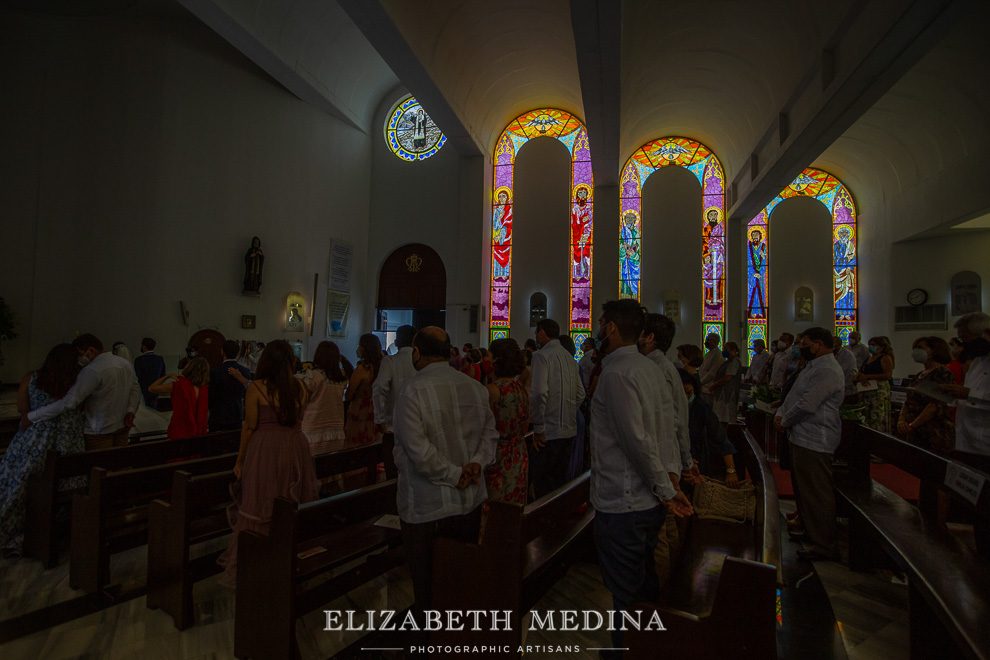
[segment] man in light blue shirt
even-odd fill
[[[638,353],[637,344],[645,324],[645,311],[636,300],[626,299],[604,303],[598,338],[605,357],[592,403],[591,427],[592,459],[591,501],[595,509],[594,536],[604,583],[613,595],[614,610],[625,610],[635,599],[655,600],[659,594],[654,564],[654,552],[665,514],[669,511],[678,516],[691,515],[693,510],[689,501],[674,483],[681,464],[664,465],[663,441],[676,446],[675,419],[670,392],[662,371],[647,357]],[[613,647],[622,648],[622,630],[612,632]]]
[[[789,430],[792,462],[792,477],[797,505],[806,532],[805,549],[798,551],[799,557],[811,560],[834,560],[838,558],[838,552],[832,472],[832,458],[841,438],[841,420],[839,409],[844,397],[845,377],[833,354],[833,340],[830,332],[820,326],[805,331],[800,344],[801,357],[808,363],[798,376],[790,392],[776,414],[774,422],[777,430]]]

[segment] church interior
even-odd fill
[[[137,350],[143,337],[154,336],[170,372],[196,337],[224,336],[244,346],[285,338],[304,362],[329,338],[354,362],[360,335],[374,331],[388,347],[399,324],[443,326],[455,346],[532,338],[537,318],[554,318],[578,346],[597,333],[601,305],[610,299],[633,298],[676,321],[674,344],[702,345],[708,333],[743,347],[744,368],[753,342],[822,326],[847,342],[851,332],[890,338],[895,383],[921,370],[909,357],[919,336],[953,337],[962,313],[990,309],[980,281],[990,278],[990,187],[976,179],[990,153],[990,54],[982,44],[990,24],[990,3],[973,0],[836,0],[822,4],[769,0],[503,0],[12,0],[0,8],[3,171],[0,300],[16,322],[0,344],[1,418],[13,418],[14,388],[56,345],[86,332]],[[112,555],[113,587],[89,593],[72,588],[66,556],[52,568],[28,557],[0,561],[0,655],[9,658],[226,658],[235,656],[235,598],[211,576],[196,586],[193,624],[180,632],[165,613],[146,607],[147,545]],[[858,572],[845,562],[802,564],[780,534],[774,629],[778,657],[923,657],[947,638],[966,658],[990,655],[990,637],[926,600],[919,606],[903,565]],[[322,610],[408,609],[413,591],[399,566],[298,618],[293,651],[301,657],[387,657],[394,640],[325,631]],[[580,555],[538,602],[540,610],[609,609],[611,602],[592,556]],[[595,657],[610,641],[603,632],[568,633],[530,632],[535,657]],[[984,616],[990,565],[974,555],[972,572],[952,576]],[[764,476],[776,481],[771,519],[793,511],[788,479],[765,444]],[[961,521],[948,523],[964,545],[973,545],[972,515],[988,517],[990,495],[978,493]],[[927,647],[908,613],[912,607],[944,623]],[[844,557],[856,550],[858,526],[841,522]],[[224,548],[226,537],[205,542],[202,553]],[[545,652],[570,643],[578,650]]]

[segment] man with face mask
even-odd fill
[[[800,347],[800,354],[807,364],[799,374],[789,394],[777,412],[773,423],[779,431],[789,430],[789,441],[791,446],[792,478],[797,503],[806,534],[806,547],[798,553],[799,557],[811,560],[833,560],[838,558],[837,536],[832,474],[832,458],[841,438],[841,420],[839,408],[843,401],[845,388],[845,377],[833,354],[833,341],[831,332],[817,326],[804,332]]]
[[[134,418],[141,402],[141,390],[132,365],[129,361],[104,351],[102,342],[92,334],[82,334],[71,343],[79,355],[79,362],[82,367],[75,384],[62,399],[28,413],[22,420],[22,426],[26,428],[30,423],[51,419],[84,403],[86,450],[92,450],[127,445],[130,428],[134,426]]]
[[[394,458],[398,472],[397,503],[405,550],[409,564],[415,599],[413,612],[420,626],[424,626],[423,611],[430,609],[433,544],[436,537],[448,537],[477,544],[481,518],[481,505],[488,496],[482,470],[495,461],[498,436],[486,389],[481,383],[449,367],[450,341],[444,329],[432,326],[420,330],[413,339],[411,360],[417,373],[406,381],[398,391],[392,420],[395,438]]]
[[[770,382],[771,387],[778,390],[783,387],[786,377],[788,369],[793,359],[791,350],[794,340],[793,334],[784,332],[781,335],[777,343],[778,351],[774,357],[772,367]]]
[[[605,356],[592,404],[591,427],[592,466],[591,501],[595,509],[594,536],[604,583],[613,595],[614,610],[625,610],[637,598],[656,599],[658,590],[653,555],[665,514],[684,516],[694,513],[690,502],[674,483],[681,465],[664,465],[663,443],[676,443],[671,393],[663,374],[651,360],[638,352],[637,344],[645,325],[646,312],[634,299],[625,299],[606,302],[599,322],[598,343]],[[622,648],[622,630],[612,632],[612,646]]]
[[[861,369],[863,365],[870,356],[868,347],[861,342],[861,334],[857,330],[849,333],[849,350],[855,358],[857,369]]]

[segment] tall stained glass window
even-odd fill
[[[518,150],[532,138],[545,136],[555,138],[566,146],[571,156],[570,215],[569,274],[569,331],[577,347],[591,334],[591,304],[593,225],[593,197],[594,189],[588,135],[583,123],[570,113],[555,109],[540,109],[527,112],[509,123],[496,144],[494,156],[494,183],[493,188],[490,341],[508,336],[510,329],[514,163]]]
[[[641,300],[642,200],[642,188],[649,176],[662,167],[677,166],[686,168],[696,176],[702,188],[702,208],[701,213],[702,249],[703,337],[713,332],[725,341],[725,307],[726,235],[724,190],[724,172],[718,159],[703,143],[683,137],[665,137],[644,145],[631,156],[624,166],[621,178],[620,241],[619,251],[620,271],[620,297]]]
[[[390,149],[398,158],[408,161],[424,160],[439,151],[446,139],[444,135],[414,97],[408,96],[399,101],[393,108],[384,127],[386,141]]]
[[[836,335],[848,342],[849,333],[855,330],[858,322],[857,263],[857,217],[855,205],[850,192],[837,178],[822,170],[807,168],[748,224],[746,245],[748,270],[747,295],[747,337],[751,359],[753,355],[752,344],[756,339],[769,340],[769,260],[770,216],[778,204],[788,198],[802,196],[817,199],[828,209],[832,217],[833,293],[835,312],[834,326]]]

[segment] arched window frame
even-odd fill
[[[408,95],[399,99],[392,108],[387,117],[383,128],[386,143],[393,154],[402,160],[413,162],[425,160],[439,151],[446,141],[446,137],[441,130],[435,145],[424,151],[418,152],[410,151],[401,145],[398,138],[399,120],[406,113],[418,107],[422,110],[427,122],[440,130],[439,128],[413,95]]]
[[[846,344],[850,333],[856,330],[858,321],[858,258],[857,211],[851,192],[840,180],[823,170],[807,168],[769,204],[748,223],[745,249],[747,253],[747,339],[751,360],[754,354],[752,344],[756,339],[769,340],[769,280],[770,272],[769,249],[770,233],[769,220],[776,206],[786,199],[802,196],[816,199],[824,205],[832,216],[833,298],[835,307],[834,331]],[[753,243],[753,231],[760,231],[763,245]],[[763,305],[753,305],[761,296]]]
[[[594,189],[589,142],[586,128],[576,116],[564,110],[545,108],[524,113],[509,123],[497,141],[493,157],[494,169],[492,196],[492,243],[489,341],[508,337],[510,328],[511,300],[512,220],[515,158],[522,146],[535,137],[553,137],[565,145],[571,157],[570,199],[571,239],[569,246],[569,307],[568,330],[578,348],[591,333],[591,307],[593,228],[593,201]],[[586,202],[578,203],[578,194],[583,191],[587,194]]]
[[[702,230],[703,234],[702,255],[702,337],[715,332],[723,343],[726,339],[725,275],[727,264],[725,208],[725,182],[724,171],[717,156],[701,142],[685,137],[670,136],[658,139],[643,145],[633,153],[624,165],[621,178],[620,221],[620,298],[641,299],[642,209],[642,188],[649,176],[662,167],[673,166],[684,167],[696,176],[702,188]],[[709,229],[708,214],[715,210],[716,223]]]

